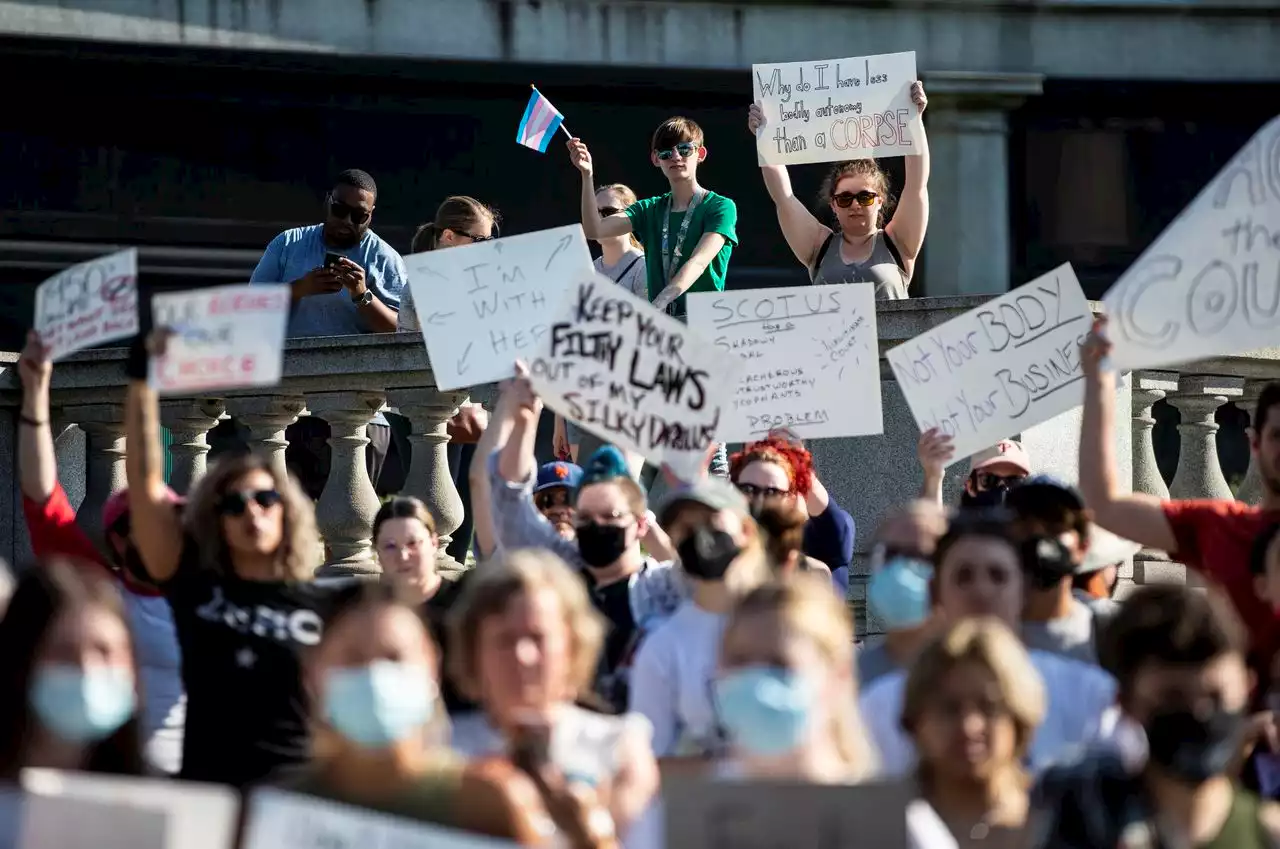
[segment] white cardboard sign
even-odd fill
[[[590,271],[575,278],[530,366],[532,384],[549,407],[607,442],[642,455],[656,466],[665,462],[681,479],[690,480],[700,472],[710,445],[722,439],[719,431],[727,414],[742,361],[703,339],[698,333],[621,288],[607,278]]]
[[[281,379],[284,346],[291,299],[287,284],[241,284],[183,292],[156,294],[152,301],[155,327],[170,327],[176,334],[169,341],[165,354],[151,359],[149,383],[160,394],[178,394],[277,385]]]
[[[774,427],[788,427],[804,439],[882,434],[883,429],[874,286],[827,285],[692,294],[688,296],[689,324],[697,333],[744,362],[732,402],[720,427],[721,439],[733,442],[761,439]]]
[[[1208,357],[1242,353],[1280,343],[1280,120],[1278,116],[1261,129],[1106,293],[1104,300],[1109,318],[1108,334],[1114,346],[1111,356],[1113,366],[1124,370],[1169,366]]]
[[[512,377],[514,360],[531,358],[541,347],[554,313],[572,282],[593,265],[581,224],[577,224],[405,257],[410,287],[438,389],[447,390],[466,388]]]
[[[921,431],[936,427],[954,439],[955,460],[961,460],[1001,440],[1077,407],[1084,401],[1079,346],[1091,328],[1092,312],[1070,264],[1065,264],[1043,276],[890,350],[886,356]]]
[[[919,152],[915,142],[923,128],[919,112],[910,97],[911,86],[917,79],[914,51],[863,57],[778,64],[753,64],[753,98],[761,107],[767,123],[756,135],[759,164],[786,165],[844,161],[853,159],[913,155]]]
[[[128,249],[68,268],[42,283],[36,293],[34,328],[50,348],[50,356],[54,361],[97,345],[133,337],[138,331],[137,250]]]

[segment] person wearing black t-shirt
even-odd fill
[[[243,787],[308,759],[310,744],[306,699],[300,680],[299,653],[320,643],[323,622],[338,586],[312,583],[319,543],[313,506],[295,482],[258,455],[246,454],[220,458],[193,488],[184,511],[176,509],[164,483],[157,395],[147,384],[148,352],[139,338],[130,354],[126,414],[128,495],[139,565],[170,601],[182,656],[182,675],[188,698],[181,778]],[[161,332],[150,336],[152,350],[160,350],[166,337]]]

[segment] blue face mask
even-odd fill
[[[719,717],[735,745],[748,755],[775,756],[795,750],[804,743],[816,700],[815,688],[805,679],[792,671],[773,667],[753,666],[734,670],[717,679],[714,685],[714,694]]]
[[[380,660],[363,667],[336,669],[329,673],[324,698],[324,710],[327,720],[343,737],[365,748],[384,748],[409,737],[429,721],[435,709],[437,687],[425,666]]]
[[[867,589],[867,602],[871,613],[882,621],[886,629],[891,631],[909,629],[923,624],[929,616],[930,608],[929,582],[933,573],[933,567],[926,562],[903,556],[893,556],[870,577]]]
[[[105,738],[120,728],[134,713],[136,706],[135,680],[130,669],[116,666],[99,666],[84,668],[68,665],[47,665],[36,668],[29,695],[30,705],[42,726],[57,737],[67,742],[79,744],[93,743]]]

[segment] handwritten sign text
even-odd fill
[[[48,279],[37,288],[34,327],[50,350],[51,358],[55,360],[98,345],[131,337],[138,333],[137,250],[128,249],[71,267]]]

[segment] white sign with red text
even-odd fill
[[[34,328],[49,348],[51,359],[56,361],[74,353],[102,344],[132,337],[138,333],[137,250],[128,249],[68,268],[42,283],[36,293]]]
[[[286,329],[291,300],[289,285],[252,285],[244,284],[157,295],[152,300],[155,328],[170,328],[174,332],[163,355],[152,358],[149,381],[154,390],[163,394],[188,394],[207,391],[278,385],[281,377]]]

